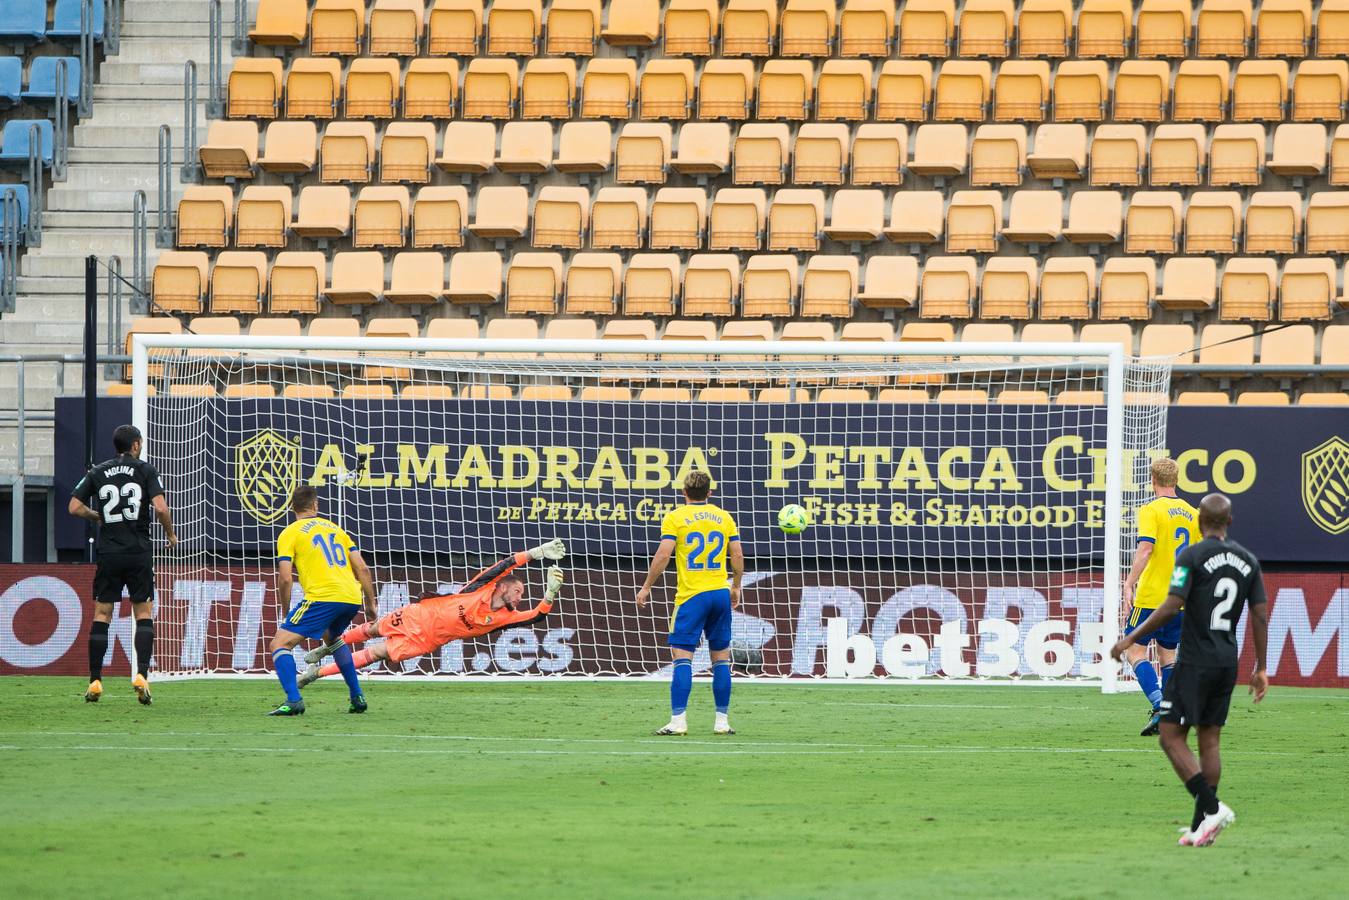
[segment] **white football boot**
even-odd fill
[[[1201,847],[1212,845],[1220,833],[1235,821],[1234,811],[1224,803],[1220,801],[1216,812],[1205,817],[1199,826],[1192,834],[1193,845]]]

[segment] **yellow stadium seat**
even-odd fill
[[[1251,34],[1252,0],[1202,0],[1195,21],[1195,52],[1198,57],[1244,57],[1248,53]]]
[[[1039,280],[1037,263],[1032,257],[995,257],[988,260],[980,280],[979,293],[980,298],[979,317],[986,319],[1010,318],[1023,320],[1031,318],[1036,301]]]
[[[311,58],[298,58],[291,65],[286,77],[285,88],[285,109],[287,118],[303,118],[330,119],[336,117],[342,86],[340,61],[333,59]]]
[[[637,93],[637,75],[636,62],[631,59],[591,59],[586,67],[581,89],[582,93],[581,117],[592,119],[605,118],[620,119],[629,119]]]
[[[624,0],[620,3],[610,3],[608,19],[601,33],[602,39],[612,47],[644,47],[654,44],[660,35],[660,0]]]
[[[649,245],[653,250],[671,249],[694,250],[702,247],[704,234],[706,230],[708,197],[706,190],[699,188],[659,188],[651,202]]]
[[[1115,119],[1127,121],[1156,122],[1164,120],[1170,95],[1171,73],[1169,65],[1162,61],[1126,60],[1120,64],[1114,87],[1113,115]]]
[[[1346,103],[1349,99],[1349,61],[1339,59],[1335,60],[1306,60],[1299,64],[1293,84],[1293,104],[1291,118],[1295,121],[1338,121],[1345,117]]]
[[[555,184],[542,187],[535,202],[533,216],[532,247],[539,248],[580,249],[589,227],[590,195],[586,187]]]
[[[492,59],[479,57],[471,60],[465,72],[462,88],[462,116],[467,119],[510,119],[514,116],[518,92],[519,66],[513,59]]]
[[[440,384],[405,384],[398,395],[402,400],[434,401],[443,401],[455,399],[455,391],[453,386]]]
[[[161,252],[154,268],[151,287],[153,300],[157,310],[170,313],[177,312],[198,313],[202,311],[208,285],[209,258],[205,252],[167,250]]]
[[[612,165],[613,157],[613,130],[607,122],[591,122],[576,121],[565,123],[560,130],[557,158],[553,166],[560,172],[575,174],[598,174],[608,172]]]
[[[1191,186],[1201,184],[1206,152],[1207,132],[1204,126],[1196,124],[1165,124],[1157,126],[1149,153],[1149,185],[1154,186]]]
[[[1184,58],[1188,51],[1192,9],[1191,0],[1142,0],[1138,8],[1136,27],[1135,55],[1141,58]]]
[[[1108,124],[1097,126],[1090,148],[1090,165],[1088,181],[1093,186],[1141,186],[1147,134],[1144,126]]]
[[[1310,51],[1313,21],[1311,0],[1262,0],[1256,22],[1256,40],[1255,55],[1262,58],[1279,57],[1303,57]]]
[[[1134,36],[1134,21],[1132,0],[1083,0],[1078,13],[1075,47],[1076,56],[1084,58],[1124,59],[1128,54],[1129,46]]]
[[[319,296],[325,282],[327,258],[324,253],[317,251],[284,251],[276,255],[269,274],[268,311],[273,314],[290,314],[313,315],[319,311]]]
[[[1176,398],[1176,405],[1183,406],[1226,406],[1230,404],[1229,394],[1225,391],[1181,391]]]
[[[821,389],[817,397],[817,401],[823,403],[837,403],[842,404],[869,403],[872,399],[870,391],[865,388],[855,387],[827,387]]]
[[[1112,244],[1118,241],[1123,231],[1122,221],[1124,217],[1123,194],[1117,191],[1080,190],[1073,193],[1070,200],[1067,225],[1064,230],[1064,236],[1073,243],[1098,244]]]
[[[1037,390],[1003,390],[998,395],[996,402],[1001,405],[1049,405],[1049,391]]]
[[[316,124],[312,122],[275,121],[268,124],[264,137],[264,147],[257,163],[261,169],[272,174],[304,175],[311,171],[316,164],[318,140]]]
[[[384,290],[384,260],[381,252],[370,250],[341,252],[333,255],[328,287],[324,291],[324,295],[331,303],[366,305],[379,302]]]
[[[748,119],[753,106],[756,83],[754,63],[746,59],[711,59],[704,64],[698,83],[698,97],[697,114],[700,119],[723,119],[738,121]]]
[[[898,124],[866,123],[859,126],[852,144],[851,184],[859,186],[870,185],[898,185],[903,183],[903,172],[908,156],[906,126]],[[816,172],[813,166],[803,174],[801,137],[798,137],[795,170],[797,179],[816,180],[807,176]],[[842,183],[842,161],[846,153],[840,154],[839,182],[819,181],[815,183]],[[845,130],[838,145],[841,151],[846,148],[847,135]],[[802,125],[804,135],[811,125]],[[817,126],[825,129],[832,126]],[[827,172],[827,165],[821,167]]]
[[[429,122],[392,122],[387,127],[380,145],[380,180],[384,182],[397,182],[419,184],[429,181],[437,138],[435,125]]]
[[[1090,323],[1083,326],[1081,330],[1081,341],[1091,343],[1116,343],[1123,347],[1126,354],[1132,356],[1135,352],[1135,332],[1131,325],[1124,323],[1109,324],[1105,323]]]
[[[662,34],[664,54],[668,56],[686,56],[705,57],[713,55],[720,17],[718,0],[672,0],[664,15]]]
[[[361,189],[355,202],[353,247],[402,247],[406,242],[410,217],[410,198],[408,189],[403,185],[393,186],[368,186]]]
[[[647,226],[648,200],[646,190],[639,188],[604,187],[598,191],[594,200],[591,213],[591,246],[598,249],[603,248],[633,249],[641,247]]]
[[[993,120],[1003,122],[1039,122],[1044,120],[1050,97],[1050,67],[1048,62],[1043,60],[1009,60],[1000,65],[993,92]]]
[[[756,251],[762,247],[767,199],[762,188],[722,188],[717,191],[711,204],[707,246],[712,250]],[[685,304],[688,305],[687,284],[686,280]]]
[[[376,0],[371,9],[367,39],[367,46],[369,54],[408,57],[416,57],[421,44],[424,22],[424,3],[420,0]]]
[[[913,159],[908,169],[916,174],[938,177],[951,177],[964,174],[967,170],[970,135],[966,126],[958,124],[928,124],[917,127],[914,138]]]
[[[751,394],[749,388],[737,387],[705,387],[700,390],[698,396],[699,402],[733,403],[751,403]]]
[[[521,81],[521,118],[526,119],[553,119],[564,120],[572,118],[575,104],[577,73],[576,61],[569,59],[533,59],[526,64]]]
[[[1104,120],[1109,96],[1109,65],[1102,60],[1071,60],[1058,64],[1053,83],[1053,117],[1055,122],[1098,122]]]
[[[807,317],[847,318],[851,316],[853,306],[857,293],[858,271],[858,259],[853,256],[831,255],[815,255],[808,258],[802,279],[800,316]]]
[[[1198,362],[1205,365],[1231,366],[1237,371],[1244,373],[1254,364],[1255,348],[1254,332],[1251,325],[1243,324],[1213,324],[1204,327],[1199,342],[1200,348]]]
[[[733,314],[740,282],[740,259],[734,254],[691,254],[684,274],[682,297],[682,314],[686,316],[706,316],[727,317]]]
[[[1316,336],[1312,326],[1304,324],[1269,330],[1261,335],[1260,359],[1261,365],[1283,366],[1295,368],[1309,367],[1315,365],[1315,342]]]
[[[235,61],[228,78],[227,87],[228,94],[227,115],[231,118],[250,118],[271,119],[277,115],[282,93],[283,76],[281,60],[245,57]]]
[[[1232,88],[1232,119],[1239,122],[1246,121],[1278,122],[1284,120],[1288,97],[1289,66],[1285,60],[1244,60],[1238,64]]]
[[[798,288],[798,264],[795,256],[784,255],[754,255],[749,258],[742,276],[741,294],[742,316],[788,317],[793,314]],[[767,323],[741,323],[742,325]],[[768,334],[771,340],[771,325]]]
[[[523,251],[512,254],[506,281],[506,296],[505,309],[508,314],[529,314],[554,315],[557,310],[557,301],[563,285],[564,262],[560,253]]]
[[[395,395],[393,386],[388,384],[351,383],[342,388],[341,397],[344,401],[359,400],[381,401],[394,399]]]
[[[836,60],[825,60],[821,69],[816,89],[816,119],[823,121],[847,121],[860,122],[867,118],[871,106],[873,69],[870,62],[858,60]]]
[[[877,82],[875,96],[875,119],[879,122],[922,122],[928,118],[932,100],[933,66],[931,62],[920,60],[887,60],[882,65]]]
[[[941,191],[902,191],[895,194],[892,205],[891,220],[885,231],[886,238],[897,244],[923,244],[934,243],[941,239],[944,232],[944,215],[945,197]]]
[[[851,343],[872,343],[893,342],[895,338],[894,326],[887,322],[860,322],[852,321],[844,324],[839,337],[840,341]],[[881,386],[891,382],[890,377],[884,374],[866,375],[841,376],[839,383],[847,385],[872,385]],[[853,365],[883,365],[888,361],[882,356],[847,356],[845,361]],[[898,398],[890,402],[904,402]]]
[[[622,127],[616,144],[616,163],[615,178],[620,183],[636,183],[661,184],[665,182],[670,161],[673,132],[669,123],[647,123],[629,122]]]
[[[965,57],[981,57],[1000,58],[1009,56],[1016,12],[1012,0],[966,0],[962,7],[959,19],[958,40],[958,55]]]
[[[1336,129],[1331,139],[1329,184],[1333,186],[1340,186],[1349,185],[1349,125],[1340,125]]]
[[[336,394],[333,388],[327,384],[305,384],[288,384],[284,386],[281,396],[287,399],[327,400],[335,398]]]
[[[1321,392],[1303,391],[1298,400],[1298,406],[1316,406],[1349,407],[1349,393],[1343,392]]]
[[[446,127],[442,151],[435,161],[436,166],[445,172],[478,175],[487,174],[495,164],[497,137],[495,125],[485,122],[450,121]]]
[[[487,250],[487,252],[460,252],[451,257],[446,298],[454,303],[493,304],[500,300],[503,280],[503,262],[501,254]]]
[[[366,12],[364,0],[316,0],[310,16],[310,55],[331,55],[354,56],[359,53],[364,31]]]
[[[234,208],[233,188],[227,186],[213,185],[190,185],[185,187],[177,208],[177,224],[176,247],[225,247],[233,224]]]
[[[730,167],[731,155],[731,130],[729,124],[717,122],[693,122],[682,125],[679,130],[677,151],[670,162],[672,170],[687,175],[722,175]]]
[[[521,186],[490,186],[479,188],[476,196],[474,217],[468,230],[478,238],[515,240],[521,237],[528,231],[530,197],[527,189]]]
[[[839,55],[846,58],[859,57],[870,57],[883,58],[889,56],[895,32],[895,20],[896,4],[887,0],[845,0],[839,16]]]
[[[1331,310],[1336,297],[1337,274],[1335,260],[1322,258],[1292,258],[1285,262],[1279,286],[1279,319],[1283,321],[1312,320],[1325,320],[1331,317]],[[1275,337],[1272,333],[1266,337],[1266,342]]]
[[[1220,295],[1219,316],[1226,321],[1246,320],[1257,321],[1268,321],[1271,317],[1278,281],[1278,270],[1274,260],[1255,258],[1231,258],[1226,263],[1220,282]]]
[[[403,86],[403,116],[410,119],[429,118],[449,118],[453,116],[458,93],[458,62],[453,60],[417,58],[410,62]]]
[[[1289,123],[1278,126],[1275,130],[1272,152],[1268,167],[1271,172],[1284,176],[1320,176],[1326,172],[1326,157],[1327,131],[1323,124],[1295,124]]]
[[[1178,121],[1197,121],[1214,122],[1223,120],[1230,96],[1229,65],[1224,62],[1197,60],[1185,60],[1180,63],[1175,80],[1171,119]],[[1120,104],[1117,98],[1117,111]]]
[[[385,299],[396,304],[424,304],[439,303],[443,299],[445,284],[444,257],[438,252],[417,251],[397,253],[393,258],[389,288],[384,292]],[[408,336],[417,336],[415,331]]]
[[[260,46],[274,46],[286,48],[298,48],[308,35],[308,8],[306,0],[259,0],[254,26],[248,32],[249,41]]]
[[[1183,218],[1182,209],[1183,201],[1180,192],[1162,191],[1139,191],[1131,196],[1126,218],[1125,251],[1129,253],[1158,253],[1169,254],[1177,252],[1179,235]]]
[[[873,255],[868,258],[865,270],[863,288],[857,298],[862,305],[875,309],[905,309],[915,305],[918,297],[918,262],[913,256],[884,255]]]
[[[1287,393],[1282,391],[1251,391],[1247,390],[1237,394],[1236,405],[1241,406],[1288,406],[1291,402]]]
[[[1002,233],[1004,238],[1013,242],[1031,245],[1050,244],[1057,242],[1061,235],[1063,223],[1063,196],[1058,190],[1020,190],[1012,194],[1007,223]]]
[[[953,319],[965,319],[973,316],[973,300],[976,283],[976,262],[969,257],[935,256],[928,259],[922,273],[920,315],[925,318]]]
[[[652,59],[647,64],[640,77],[638,111],[639,118],[646,120],[685,120],[691,115],[696,80],[693,62],[687,59]]]
[[[971,187],[992,186],[1013,186],[1021,184],[1026,164],[1027,131],[1025,125],[981,125],[975,131],[970,156],[970,183]]]
[[[733,57],[749,56],[754,57],[766,57],[771,55],[774,37],[777,30],[779,0],[729,0],[723,13],[721,27],[721,51],[724,56]]]
[[[996,251],[1002,224],[1003,195],[998,191],[957,191],[952,195],[946,218],[946,252],[951,253],[991,253]]]
[[[547,122],[506,122],[502,129],[500,149],[495,160],[495,167],[502,172],[516,174],[543,174],[552,167],[553,127]]]
[[[981,121],[985,118],[991,91],[992,67],[987,61],[955,60],[943,64],[936,80],[933,119],[937,121]]]
[[[1099,289],[1100,304],[1099,317],[1104,320],[1121,319],[1148,320],[1151,316],[1151,306],[1156,294],[1157,270],[1156,260],[1149,257],[1143,258],[1112,257],[1107,259],[1103,267]],[[1083,341],[1087,340],[1084,329]]]
[[[287,230],[291,222],[292,196],[290,187],[250,185],[241,193],[235,214],[235,247],[282,247],[286,246]]]
[[[1039,314],[1042,319],[1064,319],[1083,320],[1091,317],[1096,297],[1096,261],[1090,257],[1052,257],[1045,260],[1039,284],[1040,307]],[[1032,339],[1023,333],[1023,341]],[[1071,340],[1071,328],[1067,339]]]
[[[833,192],[832,206],[824,232],[832,240],[845,242],[868,243],[880,239],[884,230],[886,197],[882,191],[874,189],[846,189]]]
[[[817,250],[824,223],[825,197],[823,190],[813,189],[783,189],[775,194],[769,211],[768,224],[769,232],[767,249],[775,251],[804,252]]]
[[[531,56],[536,54],[542,29],[542,0],[493,0],[486,22],[487,44],[487,53],[492,55]]]
[[[1225,255],[1235,253],[1239,244],[1241,225],[1242,195],[1234,191],[1200,191],[1192,195],[1185,211],[1185,231],[1184,252],[1188,254],[1201,253],[1217,253]]]
[[[235,383],[226,385],[221,395],[228,399],[270,399],[276,397],[276,392],[274,386],[270,384],[250,383]]]
[[[348,189],[342,186],[309,185],[301,189],[298,199],[298,212],[292,230],[302,237],[318,239],[344,238],[351,230],[351,197]]]
[[[1320,191],[1312,194],[1306,215],[1305,251],[1309,254],[1341,254],[1349,252],[1349,191]]]
[[[666,316],[673,315],[679,291],[681,262],[678,254],[639,253],[632,256],[623,279],[623,315]],[[605,337],[609,336],[611,323],[606,328]],[[654,325],[644,322],[652,327],[651,336],[654,339]]]
[[[830,55],[834,37],[836,4],[834,0],[787,0],[780,18],[778,52],[782,57],[826,57]]]
[[[258,123],[217,120],[210,123],[206,142],[199,148],[199,160],[206,177],[214,179],[252,179],[257,161],[259,142]]]
[[[773,59],[764,64],[757,87],[756,111],[759,119],[804,120],[808,118],[813,99],[814,73],[812,64],[808,61]]]
[[[899,8],[899,56],[904,57],[946,58],[950,53],[955,33],[956,13],[954,0],[910,0]]]
[[[1067,181],[1081,179],[1086,172],[1087,148],[1087,127],[1081,123],[1041,125],[1034,132],[1034,148],[1027,153],[1027,166],[1034,177],[1045,180],[1060,179]]]
[[[436,56],[475,56],[479,49],[483,18],[483,0],[435,0],[427,21],[427,41],[429,53]]]
[[[1196,337],[1194,328],[1190,325],[1150,324],[1144,327],[1141,334],[1139,356],[1165,356],[1172,357],[1172,363],[1187,364],[1194,362],[1194,355],[1193,351],[1196,346]]]
[[[1322,0],[1317,11],[1316,22],[1316,56],[1330,58],[1349,56],[1349,0]]]
[[[622,280],[623,260],[618,253],[577,253],[572,258],[566,273],[564,310],[567,315],[595,315],[608,316],[616,313],[616,302]],[[553,319],[549,324],[550,331],[560,320]]]
[[[1017,23],[1017,48],[1019,57],[1034,57],[1061,58],[1069,55],[1069,45],[1073,30],[1073,9],[1071,0],[1024,0],[1020,7]]]
[[[419,249],[442,248],[457,248],[462,246],[468,215],[469,203],[467,189],[463,185],[443,186],[426,186],[419,190],[412,206],[412,234],[411,247]]]
[[[375,128],[372,122],[333,122],[326,126],[320,144],[320,179],[328,183],[344,182],[363,183],[370,179],[372,165],[375,159]]]
[[[1178,311],[1203,311],[1213,308],[1217,294],[1217,263],[1210,258],[1173,257],[1166,261],[1163,270],[1161,290],[1157,298],[1158,305],[1164,309]]]
[[[790,132],[787,125],[780,123],[748,123],[740,127],[736,135],[733,152],[733,182],[738,185],[751,184],[782,184],[786,178],[786,164],[790,154]],[[799,158],[796,164],[796,171],[801,170]],[[812,127],[804,124],[802,130]]]
[[[602,15],[601,0],[554,0],[549,5],[547,15],[545,52],[552,57],[566,55],[582,57],[593,56],[601,27]]]
[[[1215,128],[1209,147],[1209,184],[1213,186],[1242,185],[1257,185],[1261,183],[1265,152],[1266,132],[1262,125],[1233,125],[1219,125]]]

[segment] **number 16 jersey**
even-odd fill
[[[1218,667],[1235,667],[1238,663],[1237,636],[1244,604],[1265,604],[1266,597],[1260,565],[1252,553],[1233,541],[1209,537],[1183,551],[1176,561],[1168,592],[1180,596],[1186,606],[1177,661],[1189,666]]]
[[[357,549],[351,538],[335,523],[320,516],[311,516],[295,520],[281,532],[277,542],[277,560],[292,560],[302,589],[305,603],[326,602],[357,604],[361,598],[361,590],[350,565],[349,554]],[[283,605],[289,604],[289,598],[282,598]]]
[[[707,591],[726,589],[728,585],[728,568],[726,564],[730,542],[740,540],[737,525],[729,513],[710,503],[688,503],[668,512],[662,522],[662,540],[674,540],[678,582],[674,604],[676,608],[691,597]]]

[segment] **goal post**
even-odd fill
[[[478,567],[554,535],[568,542],[568,582],[558,609],[542,624],[448,645],[438,654],[376,671],[387,674],[643,676],[663,673],[673,574],[646,611],[631,602],[684,474],[695,467],[712,473],[715,497],[741,527],[747,560],[744,596],[733,629],[733,663],[744,674],[801,681],[840,678],[917,683],[1086,684],[1112,691],[1126,677],[1103,653],[1119,632],[1124,533],[1147,494],[1147,459],[1164,447],[1169,364],[1127,357],[1117,344],[698,340],[516,340],[135,334],[132,339],[132,411],[174,506],[180,545],[171,555],[157,547],[158,671],[164,674],[247,674],[265,670],[264,641],[284,611],[273,591],[274,549],[291,489],[303,483],[318,487],[324,513],[338,519],[373,563],[381,611],[464,584]],[[797,537],[777,529],[777,510],[790,502],[806,506],[813,524]],[[527,574],[527,599],[541,594],[542,566]]]

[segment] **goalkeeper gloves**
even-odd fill
[[[564,581],[564,574],[562,569],[557,566],[553,566],[548,570],[545,594],[545,598],[547,602],[553,602],[559,593]]]
[[[564,543],[559,539],[553,539],[553,540],[527,551],[532,560],[548,559],[551,560],[560,560],[565,556],[566,552]]]

